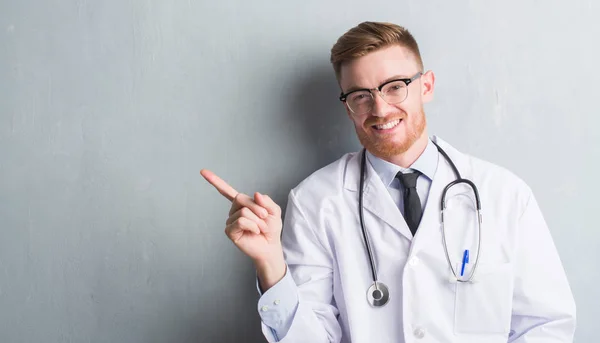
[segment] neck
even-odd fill
[[[412,145],[408,150],[401,154],[384,158],[383,159],[389,162],[397,165],[403,168],[409,168],[421,155],[424,151],[427,146],[429,138],[425,129],[422,134]]]

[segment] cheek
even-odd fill
[[[415,116],[416,116],[420,113],[421,105],[420,103],[412,104],[414,103],[407,103],[405,104],[400,105],[402,106],[397,106],[398,110],[402,112],[402,113],[406,115],[408,120],[413,120]]]
[[[360,116],[362,117],[356,117],[352,115],[349,115],[350,120],[351,120],[356,128],[364,128],[365,123],[366,121],[366,117]]]
[[[406,104],[398,104],[393,106],[395,109],[397,114],[401,114],[407,117],[410,117],[411,109],[410,107],[405,105]]]
[[[346,112],[348,117],[353,123],[356,127],[362,127],[366,119],[361,116],[362,117],[356,117],[346,106]]]

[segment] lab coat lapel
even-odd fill
[[[383,183],[381,179],[369,163],[367,163],[367,176],[365,181],[364,202],[364,208],[379,218],[398,231],[404,236],[410,240],[412,239],[412,234],[409,229],[404,218],[398,208],[396,203]],[[360,167],[360,158],[359,160],[359,169]]]
[[[415,236],[421,242],[438,242],[439,234],[441,227],[441,217],[440,213],[441,207],[441,194],[445,185],[446,185],[453,180],[453,175],[449,165],[442,155],[440,154],[436,171],[431,184],[427,200],[419,227]]]

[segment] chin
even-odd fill
[[[383,159],[389,159],[393,157],[401,155],[407,152],[419,139],[423,135],[423,131],[418,135],[415,131],[413,134],[405,135],[403,133],[402,137],[390,137],[384,140],[369,136],[363,131],[358,134],[359,140],[363,147],[376,156]]]
[[[404,141],[386,142],[380,143],[376,142],[365,147],[370,151],[377,156],[384,158],[389,158],[400,155],[406,152],[412,146],[413,142],[405,140]]]

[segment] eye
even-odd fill
[[[406,87],[406,85],[401,81],[397,81],[389,84],[384,87],[383,91],[385,94],[392,95],[399,94],[403,93]]]
[[[370,93],[364,92],[357,92],[350,95],[350,101],[354,103],[362,103],[370,100],[371,96],[370,97]]]

